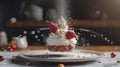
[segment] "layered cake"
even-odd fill
[[[70,51],[74,49],[75,47],[76,42],[77,44],[76,36],[76,32],[75,34],[74,30],[69,30],[69,25],[68,27],[67,23],[64,18],[61,18],[61,19],[56,22],[57,23],[52,22],[48,22],[48,25],[50,33],[48,38],[47,39],[47,45],[49,50],[52,51]]]

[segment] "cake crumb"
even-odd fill
[[[98,61],[98,63],[101,63],[101,61]]]
[[[58,67],[65,67],[64,64],[58,64]]]
[[[12,63],[16,62],[16,60],[17,59],[13,58],[11,60]]]
[[[78,55],[76,56],[78,60],[79,59],[82,58]]]
[[[118,62],[116,63],[120,63],[120,59],[116,61]]]
[[[32,63],[28,62],[27,61],[26,66],[30,66],[31,64]]]

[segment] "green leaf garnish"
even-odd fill
[[[79,36],[77,35],[75,36],[76,40],[79,40]]]
[[[13,40],[9,43],[12,44],[16,44],[16,40]]]

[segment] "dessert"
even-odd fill
[[[76,36],[76,32],[75,34],[74,30],[69,30],[69,28],[67,24],[67,23],[64,18],[61,18],[60,21],[59,19],[57,23],[52,22],[48,22],[49,29],[50,33],[48,38],[47,39],[47,45],[49,50],[52,51],[70,51],[74,49],[75,47],[76,42],[77,44]]]

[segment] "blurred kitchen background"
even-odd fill
[[[61,16],[64,17],[70,26],[70,27],[76,31],[79,36],[79,41],[77,45],[81,45],[83,46],[88,45],[86,46],[93,45],[119,45],[120,43],[120,4],[120,0],[0,0],[0,31],[4,31],[6,32],[8,37],[8,41],[9,41],[13,38],[11,37],[23,36],[27,36],[28,42],[31,45],[46,45],[46,41],[45,40],[48,36],[49,31],[48,30],[47,26],[47,22],[52,21],[56,21],[57,18],[58,20]]]

